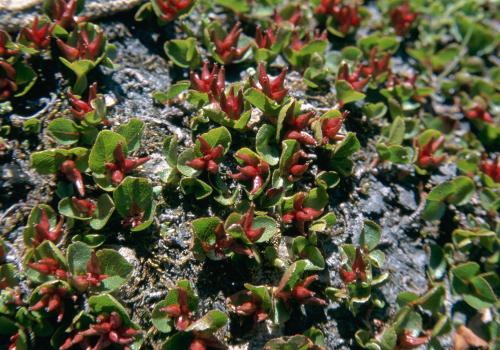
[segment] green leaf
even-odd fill
[[[347,81],[341,80],[337,80],[335,85],[337,93],[337,100],[342,104],[346,104],[357,101],[365,99],[365,94],[364,94],[353,89],[351,85]]]
[[[224,148],[224,155],[228,151],[231,144],[232,139],[231,134],[226,127],[222,126],[220,127],[214,128],[203,134],[200,137],[204,139],[211,147],[215,147],[218,145],[222,145]],[[200,142],[197,140],[195,144],[195,151],[200,157],[202,154],[200,148]]]
[[[200,241],[205,242],[209,244],[213,244],[216,242],[215,231],[218,225],[223,222],[217,217],[208,217],[204,218],[194,219],[191,223],[192,228],[195,235]]]
[[[48,131],[51,137],[53,137],[59,144],[66,145],[71,145],[78,142],[80,137],[79,127],[72,120],[61,118],[59,118],[52,121],[48,126]]]
[[[263,349],[266,350],[304,350],[311,349],[312,345],[310,340],[306,336],[302,335],[295,335],[293,336],[289,336],[276,338],[271,340],[266,343]]]
[[[250,88],[245,91],[244,96],[247,101],[255,107],[259,109],[267,115],[273,116],[277,115],[281,107],[278,103],[268,97],[258,90],[254,88]]]
[[[369,119],[378,119],[384,117],[387,112],[388,109],[384,102],[379,102],[377,103],[368,103],[364,104],[363,109],[364,113],[366,114]]]
[[[87,270],[87,264],[90,259],[92,252],[92,248],[84,243],[80,242],[76,242],[69,245],[67,251],[67,259],[70,272],[74,275],[79,275],[86,274]]]
[[[105,290],[110,292],[115,290],[122,286],[127,280],[133,269],[132,265],[128,263],[124,257],[116,251],[111,249],[102,249],[96,253],[98,259],[101,267],[102,274],[108,275],[109,277],[103,280],[100,287],[101,290]]]
[[[348,157],[359,150],[361,147],[359,141],[354,133],[350,132],[346,134],[346,136],[342,142],[337,145],[336,146],[334,152],[334,157],[337,158],[341,158]]]
[[[363,229],[360,236],[360,246],[367,248],[370,251],[374,250],[380,242],[381,234],[381,228],[377,224],[372,221],[364,221]]]
[[[401,117],[397,117],[393,122],[391,126],[389,135],[387,143],[389,145],[401,145],[403,141],[405,133],[405,122],[403,118]]]
[[[146,229],[152,223],[156,206],[156,205],[153,199],[153,189],[151,183],[146,178],[126,177],[113,193],[113,197],[117,212],[124,218],[126,218],[133,214],[137,209],[141,211],[143,216],[142,223],[136,227],[131,228],[131,231],[138,231]]]
[[[287,291],[292,290],[295,286],[300,280],[302,275],[306,269],[308,265],[308,260],[298,260],[291,265],[284,273],[275,292],[276,293],[283,290]]]
[[[441,247],[435,244],[431,244],[430,249],[429,268],[431,276],[435,279],[439,279],[443,278],[446,272],[447,267],[447,263],[445,257],[444,252]]]
[[[270,239],[278,233],[278,225],[276,221],[272,218],[268,216],[256,216],[253,223],[252,228],[256,229],[263,228],[265,229],[262,235],[255,243],[261,243],[269,241]]]
[[[92,171],[97,174],[107,174],[105,164],[110,162],[114,162],[115,159],[113,154],[117,145],[122,143],[123,152],[128,155],[128,143],[124,136],[114,132],[107,130],[102,130],[98,135],[94,145],[90,153],[89,160],[89,166]]]
[[[451,269],[450,271],[452,275],[457,277],[465,281],[469,281],[472,277],[476,276],[480,270],[480,265],[475,262],[467,262],[458,265],[452,268]]]
[[[311,189],[307,195],[304,201],[304,207],[308,207],[313,208],[318,210],[322,210],[328,203],[329,199],[328,193],[326,191],[323,187],[318,187]]]
[[[28,92],[33,86],[37,80],[37,76],[34,70],[27,64],[22,60],[18,60],[13,66],[16,71],[16,83],[18,86],[18,90],[14,97],[21,97],[28,93]]]
[[[90,223],[91,228],[95,230],[100,230],[105,227],[109,219],[113,213],[115,208],[114,203],[111,197],[107,194],[103,194],[97,199],[96,209],[93,214]]]
[[[197,157],[193,148],[189,148],[180,153],[180,154],[177,160],[177,165],[176,163],[177,168],[182,175],[189,177],[193,177],[198,176],[202,172],[187,165],[187,163],[191,161]]]
[[[228,318],[226,314],[218,310],[211,310],[201,318],[196,321],[189,326],[185,331],[214,331],[219,329],[225,326],[228,321]]]
[[[279,150],[278,146],[275,142],[274,137],[276,133],[276,128],[269,124],[263,124],[259,129],[256,136],[256,151],[269,165],[273,166],[279,163]]]
[[[463,176],[459,176],[452,180],[453,190],[452,195],[448,196],[447,200],[450,204],[461,205],[468,203],[470,199],[473,195],[475,190],[475,185],[473,181],[470,177]]]
[[[250,8],[246,0],[214,0],[214,4],[215,3],[222,6],[227,8],[236,13],[240,14],[249,12]]]
[[[345,46],[341,51],[342,57],[347,60],[353,61],[357,61],[361,59],[363,55],[362,51],[358,48],[355,46]]]
[[[201,57],[198,50],[197,46],[197,42],[196,38],[190,37],[186,39],[176,39],[165,42],[164,48],[165,52],[170,59],[177,65],[183,68],[188,68],[195,69],[200,65],[201,61]]]
[[[470,38],[467,42],[467,46],[471,55],[478,55],[489,53],[494,50],[497,40],[493,31],[488,27],[484,25],[481,21],[477,21],[462,14],[458,13],[456,17],[456,25],[464,41],[470,31]]]
[[[121,135],[127,140],[128,152],[130,153],[135,151],[139,149],[141,140],[144,130],[145,126],[144,122],[138,119],[134,118],[127,123],[121,125],[117,128],[116,132]]]
[[[89,306],[93,313],[97,315],[103,313],[109,314],[113,311],[118,313],[120,316],[125,327],[126,326],[131,326],[132,323],[125,309],[115,298],[108,294],[99,294],[101,295],[91,296],[88,300]]]
[[[442,49],[435,54],[431,57],[431,61],[432,67],[434,71],[441,71],[448,65],[457,57],[460,52],[460,46],[452,44]]]
[[[166,136],[163,143],[163,154],[165,155],[168,165],[173,168],[176,167],[178,155],[177,154],[178,142],[178,138],[176,134]]]
[[[308,270],[321,270],[325,268],[325,261],[319,249],[308,241],[305,237],[296,237],[292,243],[292,248],[295,256],[302,259],[306,259],[313,265],[306,268]]]
[[[175,98],[185,91],[187,91],[189,88],[191,84],[189,81],[180,81],[175,84],[171,85],[167,91],[165,92],[157,91],[153,93],[153,99],[158,102],[164,104],[171,100],[171,99]]]
[[[383,333],[380,339],[380,343],[381,347],[382,350],[392,350],[396,347],[397,339],[397,335],[394,329],[395,328],[389,327]]]
[[[211,195],[213,191],[212,187],[203,181],[199,179],[195,178],[183,178],[180,182],[181,189],[184,194],[193,194],[197,200],[203,199]]]

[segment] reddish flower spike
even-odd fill
[[[138,226],[143,223],[144,219],[144,211],[141,209],[134,203],[130,209],[129,210],[128,216],[122,220],[122,226],[126,228],[129,227],[134,228]]]
[[[101,53],[101,49],[103,42],[104,38],[104,34],[101,30],[97,34],[92,40],[89,39],[89,35],[86,28],[82,26],[78,31],[78,34],[76,46],[72,46],[64,42],[60,39],[57,39],[56,43],[62,52],[63,56],[69,61],[72,62],[79,59],[85,59],[95,61]]]
[[[240,316],[246,317],[253,316],[255,323],[261,322],[268,318],[269,315],[267,313],[262,307],[262,303],[261,299],[256,297],[249,290],[245,290],[231,296],[230,301],[234,308],[235,313]],[[245,301],[238,303],[243,297]]]
[[[219,105],[221,110],[226,114],[229,119],[234,120],[238,120],[243,112],[244,107],[244,103],[243,92],[241,88],[239,89],[237,94],[235,94],[235,89],[234,85],[233,87],[229,89],[229,92],[227,96],[222,92],[219,97]]]
[[[256,229],[253,228],[254,214],[254,208],[255,210],[254,204],[252,204],[247,212],[241,218],[239,223],[242,227],[244,231],[246,236],[251,242],[255,242],[256,241],[261,237],[265,230],[264,228],[260,228]]]
[[[404,1],[404,3],[390,10],[389,14],[392,24],[397,35],[402,36],[406,35],[417,18],[418,14],[411,11],[408,1]]]
[[[136,329],[124,326],[121,318],[119,314],[113,311],[109,314],[101,314],[96,317],[96,323],[90,325],[88,329],[77,332],[71,337],[68,338],[58,350],[67,350],[78,344],[89,344],[91,340],[98,336],[98,338],[91,350],[101,350],[109,348],[115,344],[124,349],[125,350],[130,350],[130,345],[134,342],[135,338],[139,333]],[[85,347],[90,349],[90,345]]]
[[[0,101],[6,100],[11,97],[18,88],[16,81],[16,71],[14,67],[9,63],[5,61],[0,61]]]
[[[500,159],[497,154],[493,159],[488,159],[487,155],[483,154],[480,164],[481,171],[487,175],[491,178],[497,183],[500,182]]]
[[[41,214],[39,223],[34,226],[35,230],[35,234],[33,240],[33,245],[37,246],[44,241],[48,240],[55,243],[59,240],[62,234],[62,226],[65,219],[61,216],[55,228],[51,231],[49,219],[45,209],[43,207],[41,210]]]
[[[82,292],[86,291],[90,287],[97,287],[101,285],[101,281],[109,277],[109,276],[101,273],[100,263],[94,251],[93,250],[91,256],[87,264],[87,273],[83,275],[74,276],[72,280],[74,286],[78,291]]]
[[[270,98],[279,103],[284,99],[288,91],[284,86],[284,81],[286,76],[287,68],[284,68],[278,76],[273,80],[271,80],[266,71],[265,66],[261,63],[259,63],[259,79],[260,87],[257,86],[253,80],[250,81],[251,85],[263,93]]]
[[[321,0],[320,4],[316,7],[315,12],[317,14],[322,15],[326,15],[331,14],[329,15],[336,14],[339,10],[339,6],[342,2],[339,0]]]
[[[286,168],[288,175],[288,180],[291,182],[295,181],[301,177],[307,171],[309,167],[309,163],[307,160],[307,154],[302,150],[298,150],[293,154],[287,162]]]
[[[127,174],[148,161],[151,157],[131,158],[126,158],[126,155],[124,153],[122,144],[118,143],[113,153],[114,157],[114,162],[106,163],[105,166],[109,173],[111,177],[111,181],[114,186],[119,185]]]
[[[177,286],[177,292],[178,294],[177,299],[177,303],[169,305],[160,309],[160,311],[165,312],[172,319],[174,319],[175,328],[179,331],[183,331],[191,324],[193,320],[191,311],[189,308],[188,299],[188,295],[187,291],[183,288]]]
[[[228,236],[226,232],[222,223],[217,226],[215,230],[216,242],[212,245],[210,245],[206,242],[201,242],[201,246],[205,253],[213,252],[220,257],[223,258],[225,257],[225,250],[229,250],[235,253],[245,255],[252,257],[254,252],[249,248],[235,241],[232,237]]]
[[[433,137],[424,145],[420,145],[418,139],[415,139],[415,147],[417,150],[417,158],[416,162],[419,167],[423,168],[438,167],[445,159],[447,155],[443,154],[438,157],[435,156],[436,151],[440,148],[444,141],[444,135],[442,135],[436,139]]]
[[[316,114],[312,111],[311,111],[295,116],[295,104],[292,104],[287,111],[285,119],[286,128],[285,135],[285,139],[293,139],[303,144],[310,145],[316,145],[317,143],[313,136],[304,129],[309,127],[311,120]]]
[[[299,5],[297,5],[294,10],[292,14],[286,21],[290,23],[294,26],[297,26],[302,18],[302,14],[301,9]],[[277,25],[281,25],[285,20],[282,17],[277,10],[276,8],[274,11],[274,21]]]
[[[339,271],[341,277],[345,284],[349,284],[353,282],[358,280],[365,281],[367,280],[366,271],[366,265],[363,259],[360,247],[356,248],[356,249],[356,255],[351,267],[351,271],[348,271],[341,267]]]
[[[305,194],[303,192],[299,192],[295,197],[292,210],[287,212],[283,214],[282,219],[284,223],[290,224],[295,222],[297,227],[300,234],[305,235],[305,224],[312,221],[318,217],[323,213],[323,210],[320,210],[309,207],[304,207]]]
[[[63,320],[65,308],[64,299],[72,298],[74,302],[76,299],[76,295],[70,296],[68,290],[63,287],[59,287],[51,286],[49,287],[42,287],[38,294],[42,296],[39,301],[29,308],[31,311],[37,311],[45,308],[48,313],[55,311],[57,312],[57,322],[59,323]]]
[[[93,83],[89,88],[88,96],[86,101],[80,98],[78,98],[70,91],[67,93],[70,100],[71,107],[71,111],[73,115],[77,120],[82,121],[87,113],[94,111],[94,109],[90,103],[97,97],[97,83]]]
[[[428,343],[430,339],[430,335],[418,336],[413,336],[411,331],[405,329],[403,333],[399,335],[397,342],[397,349],[400,350],[404,350],[413,349],[426,344]]]
[[[323,144],[327,144],[331,141],[338,141],[344,139],[344,135],[338,135],[343,123],[349,112],[345,110],[340,117],[334,118],[327,118],[323,119],[321,127],[322,131],[323,139]]]
[[[96,204],[92,201],[85,199],[79,199],[75,197],[72,197],[72,203],[73,207],[77,209],[79,213],[81,213],[86,217],[91,217],[95,211],[96,209]]]
[[[374,47],[370,52],[369,63],[361,65],[361,70],[364,76],[370,76],[376,78],[381,75],[389,71],[389,62],[391,57],[389,53],[385,53],[380,60],[377,56],[378,50]]]
[[[357,27],[361,24],[361,19],[359,15],[358,10],[356,6],[344,5],[340,1],[336,0],[321,0],[321,3],[315,8],[315,13],[321,15],[333,16],[337,25],[338,25],[338,30],[345,35],[349,32],[352,27]]]
[[[76,24],[85,20],[85,17],[76,17],[77,5],[76,0],[54,0],[50,15],[54,22],[67,30],[73,28]]]
[[[274,294],[279,298],[288,303],[291,298],[300,304],[307,304],[326,305],[326,301],[322,299],[315,297],[315,293],[309,289],[309,285],[313,282],[319,279],[317,275],[307,276],[303,281],[297,283],[291,292],[286,292],[282,290],[277,289],[279,290]]]
[[[238,48],[238,43],[239,37],[242,31],[240,22],[237,22],[230,31],[224,39],[220,39],[214,31],[210,32],[211,39],[215,46],[215,50],[225,64],[229,64],[236,60],[240,59],[245,53],[249,49],[250,45],[248,45],[242,48]]]
[[[4,31],[0,30],[0,58],[4,58],[6,59],[11,56],[15,55],[20,51],[16,49],[10,49],[5,46],[7,46],[8,38],[8,34]]]
[[[366,76],[362,77],[361,74],[362,66],[358,67],[351,75],[349,72],[349,68],[347,64],[348,63],[344,63],[339,70],[338,79],[347,81],[351,85],[354,90],[358,91],[362,91],[371,79],[371,75]]]
[[[200,150],[203,156],[199,157],[185,163],[189,166],[199,171],[207,170],[209,172],[213,174],[217,173],[218,169],[218,162],[223,154],[224,148],[221,144],[214,147],[210,146],[204,138],[200,136],[198,140],[200,144]]]
[[[211,94],[211,98],[218,100],[220,95],[224,92],[225,86],[225,71],[224,67],[218,68],[217,64],[214,64],[211,71],[209,69],[208,65],[209,65],[208,61],[204,61],[203,64],[202,69],[200,74],[191,71],[190,75],[191,87],[195,90],[200,92],[207,93]]]
[[[273,28],[268,28],[265,30],[262,29],[260,25],[258,25],[256,29],[255,40],[255,42],[258,48],[265,49],[269,49],[277,42],[277,38],[276,35],[272,29]]]
[[[311,42],[311,41],[316,40],[326,41],[327,39],[327,34],[326,30],[322,32],[318,31],[320,30],[315,30],[312,39],[310,33],[306,33],[304,37],[301,40],[300,34],[296,31],[293,32],[290,46],[292,50],[296,51],[297,52],[299,51]]]
[[[160,17],[164,22],[170,22],[178,18],[179,14],[193,4],[193,0],[155,0],[160,9],[162,13]]]
[[[478,119],[476,120],[481,120],[487,123],[494,123],[493,117],[491,115],[486,109],[477,104],[475,106],[468,110],[464,112],[465,116],[469,119],[473,120]]]
[[[17,341],[20,335],[19,332],[17,332],[9,338],[9,345],[8,350],[16,350],[17,348]]]
[[[50,43],[51,34],[54,27],[54,24],[46,23],[40,26],[39,23],[39,17],[35,17],[32,24],[31,28],[26,28],[26,27],[21,30],[21,34],[26,40],[30,42],[32,47],[39,50],[46,49]]]
[[[78,192],[82,197],[85,196],[85,189],[81,173],[79,169],[77,168],[76,163],[72,160],[67,160],[62,163],[60,167],[60,171],[66,178],[69,182],[73,183],[76,188]]]
[[[237,153],[236,157],[240,158],[245,164],[245,166],[236,166],[239,173],[233,174],[229,174],[232,178],[238,181],[252,181],[252,187],[251,194],[255,194],[262,188],[264,180],[264,176],[269,173],[270,169],[268,164],[265,161],[247,154]]]
[[[67,276],[67,272],[61,268],[59,262],[52,258],[42,258],[36,262],[28,263],[28,266],[32,269],[44,275],[51,275],[57,278],[62,280],[66,280]]]

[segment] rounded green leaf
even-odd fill
[[[372,221],[366,221],[364,223],[362,231],[360,237],[360,245],[367,248],[370,251],[374,250],[380,241],[381,235],[381,228],[377,224]]]
[[[124,154],[128,154],[128,143],[125,137],[117,133],[107,130],[102,130],[98,135],[94,145],[90,153],[89,160],[89,166],[92,171],[97,174],[106,174],[106,169],[105,164],[114,161],[114,152],[118,144],[121,144]]]
[[[78,142],[80,138],[80,133],[79,128],[77,124],[71,120],[62,118],[54,119],[48,126],[49,135],[55,139],[58,144],[65,145],[71,145]]]

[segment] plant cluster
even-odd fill
[[[4,326],[0,345],[10,349],[28,349],[47,344],[57,349],[139,349],[151,336],[139,328],[119,301],[119,290],[129,279],[134,267],[116,250],[102,247],[107,238],[104,232],[117,224],[123,232],[146,233],[158,228],[155,218],[164,193],[176,193],[183,199],[218,210],[190,221],[192,237],[191,252],[196,259],[279,270],[281,280],[261,285],[244,283],[244,289],[227,297],[227,308],[238,321],[283,326],[298,312],[308,312],[304,305],[321,311],[331,302],[350,311],[353,318],[366,320],[353,336],[359,347],[369,349],[411,349],[423,345],[439,349],[444,338],[451,333],[456,350],[498,346],[498,266],[500,187],[498,96],[499,69],[494,66],[494,50],[499,47],[493,30],[473,18],[476,10],[486,17],[489,4],[467,0],[458,5],[436,0],[428,8],[421,2],[383,1],[371,4],[381,16],[372,31],[369,6],[340,0],[317,0],[304,3],[275,0],[236,1],[150,0],[141,6],[134,17],[151,31],[179,27],[183,33],[163,44],[167,60],[190,79],[173,82],[167,91],[155,91],[153,98],[157,104],[187,104],[194,112],[189,116],[190,139],[180,139],[177,134],[165,135],[163,150],[164,167],[158,189],[142,170],[152,159],[141,151],[141,139],[147,124],[135,118],[113,128],[104,94],[99,93],[97,81],[89,81],[89,73],[99,66],[113,67],[114,46],[109,43],[102,28],[81,16],[84,0],[45,0],[43,16],[37,17],[12,40],[9,34],[0,30],[0,114],[37,84],[34,62],[41,58],[61,63],[62,72],[74,72],[66,94],[67,113],[47,123],[46,133],[54,147],[31,153],[31,167],[39,174],[52,177],[56,185],[54,205],[38,204],[32,209],[23,232],[24,249],[19,269],[8,256],[10,242],[0,241],[0,320]],[[373,151],[369,167],[420,183],[421,206],[415,217],[432,233],[421,232],[429,251],[427,291],[399,293],[396,313],[375,321],[374,313],[388,311],[382,286],[390,280],[382,238],[382,226],[365,219],[359,237],[339,246],[340,262],[331,281],[324,272],[329,268],[321,242],[331,234],[336,223],[334,194],[339,185],[350,182],[361,161],[355,155],[363,147]],[[189,280],[178,280],[151,312],[151,323],[162,336],[162,350],[228,349],[221,336],[230,318],[220,309],[199,313],[199,298]],[[326,349],[323,333],[314,327],[303,333],[270,340],[263,349]],[[452,216],[456,223],[449,242],[429,227]],[[379,131],[374,142],[364,142],[354,126],[362,123]],[[296,86],[331,106],[322,109],[294,91]],[[236,83],[226,80],[226,69],[249,67]],[[224,22],[199,14],[222,8],[229,20]],[[397,69],[401,55],[410,56],[412,69]],[[189,29],[190,16],[201,15],[198,33]],[[443,116],[436,103],[448,103],[451,116]],[[480,334],[472,321],[482,325]],[[457,141],[454,131],[463,133]],[[479,205],[471,210],[471,200]],[[446,307],[452,301],[458,308]]]

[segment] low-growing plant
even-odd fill
[[[70,30],[75,27],[78,23],[82,22],[86,19],[83,17],[79,17],[76,15],[83,10],[85,4],[85,0],[45,0],[43,5],[45,13],[60,27],[65,30]]]
[[[141,6],[134,17],[138,21],[142,21],[146,19],[149,14],[153,13],[157,17],[159,25],[164,25],[177,19],[186,17],[195,6],[197,2],[196,0],[150,0]]]
[[[382,269],[385,259],[385,254],[381,251],[376,249],[380,241],[381,235],[381,229],[378,225],[371,221],[365,221],[363,227],[359,240],[359,244],[356,248],[353,244],[345,244],[341,246],[343,258],[342,266],[339,270],[340,277],[345,285],[341,288],[328,287],[325,292],[330,299],[344,301],[346,305],[353,314],[357,314],[363,305],[369,302],[378,307],[382,307],[385,304],[379,298],[375,290],[388,279],[389,275],[387,272],[382,273],[378,272]]]
[[[59,180],[57,192],[60,197],[71,196],[74,194],[74,188],[80,196],[85,196],[85,190],[82,173],[86,172],[88,165],[88,152],[87,148],[77,147],[70,149],[61,149],[61,148],[36,152],[31,155],[31,166],[40,174],[45,175],[56,174]]]
[[[53,343],[57,344],[59,349],[66,350],[78,345],[92,344],[94,350],[99,350],[105,349],[115,344],[121,347],[125,350],[130,350],[139,346],[142,342],[142,336],[139,326],[132,322],[123,306],[114,298],[108,294],[102,294],[89,298],[89,311],[78,314],[73,320],[71,326],[65,329],[60,329],[54,336]]]
[[[388,161],[397,164],[407,164],[413,159],[413,150],[411,147],[403,146],[402,144],[404,140],[406,127],[404,119],[401,117],[397,117],[390,126],[387,136],[383,135],[377,143],[376,145],[378,154],[382,161]],[[433,155],[423,155],[424,151],[421,151],[419,157],[419,163],[426,163],[430,161],[426,160]]]
[[[326,301],[316,296],[316,292],[310,289],[310,285],[319,279],[318,275],[312,275],[304,277],[310,264],[307,260],[298,260],[289,267],[283,275],[277,287],[273,289],[274,305],[274,322],[280,324],[287,321],[289,319],[292,306],[296,304],[300,305],[305,304],[326,305]]]
[[[394,317],[375,337],[366,330],[360,330],[356,332],[355,337],[357,344],[365,349],[412,349],[423,345],[430,346],[440,346],[438,338],[450,332],[451,328],[450,320],[444,315],[438,312],[442,310],[445,295],[445,291],[443,285],[438,285],[423,295],[419,296],[411,292],[403,292],[398,295],[398,303],[400,308]],[[432,313],[431,320],[424,319],[426,310]],[[423,328],[428,327],[429,323],[432,324],[431,328]]]
[[[73,91],[78,94],[83,93],[85,89],[88,85],[87,80],[87,74],[93,69],[101,63],[112,68],[113,64],[111,58],[114,50],[114,46],[108,43],[101,28],[96,25],[87,22],[78,24],[72,32],[68,36],[65,42],[58,38],[56,41],[62,55],[59,60],[76,75],[76,80],[73,87]]]
[[[205,44],[212,56],[214,60],[221,64],[230,64],[242,60],[249,49],[251,44],[249,42],[245,44],[240,38],[242,31],[240,22],[236,23],[229,32],[225,31],[218,22],[213,22],[204,29],[205,33]]]

